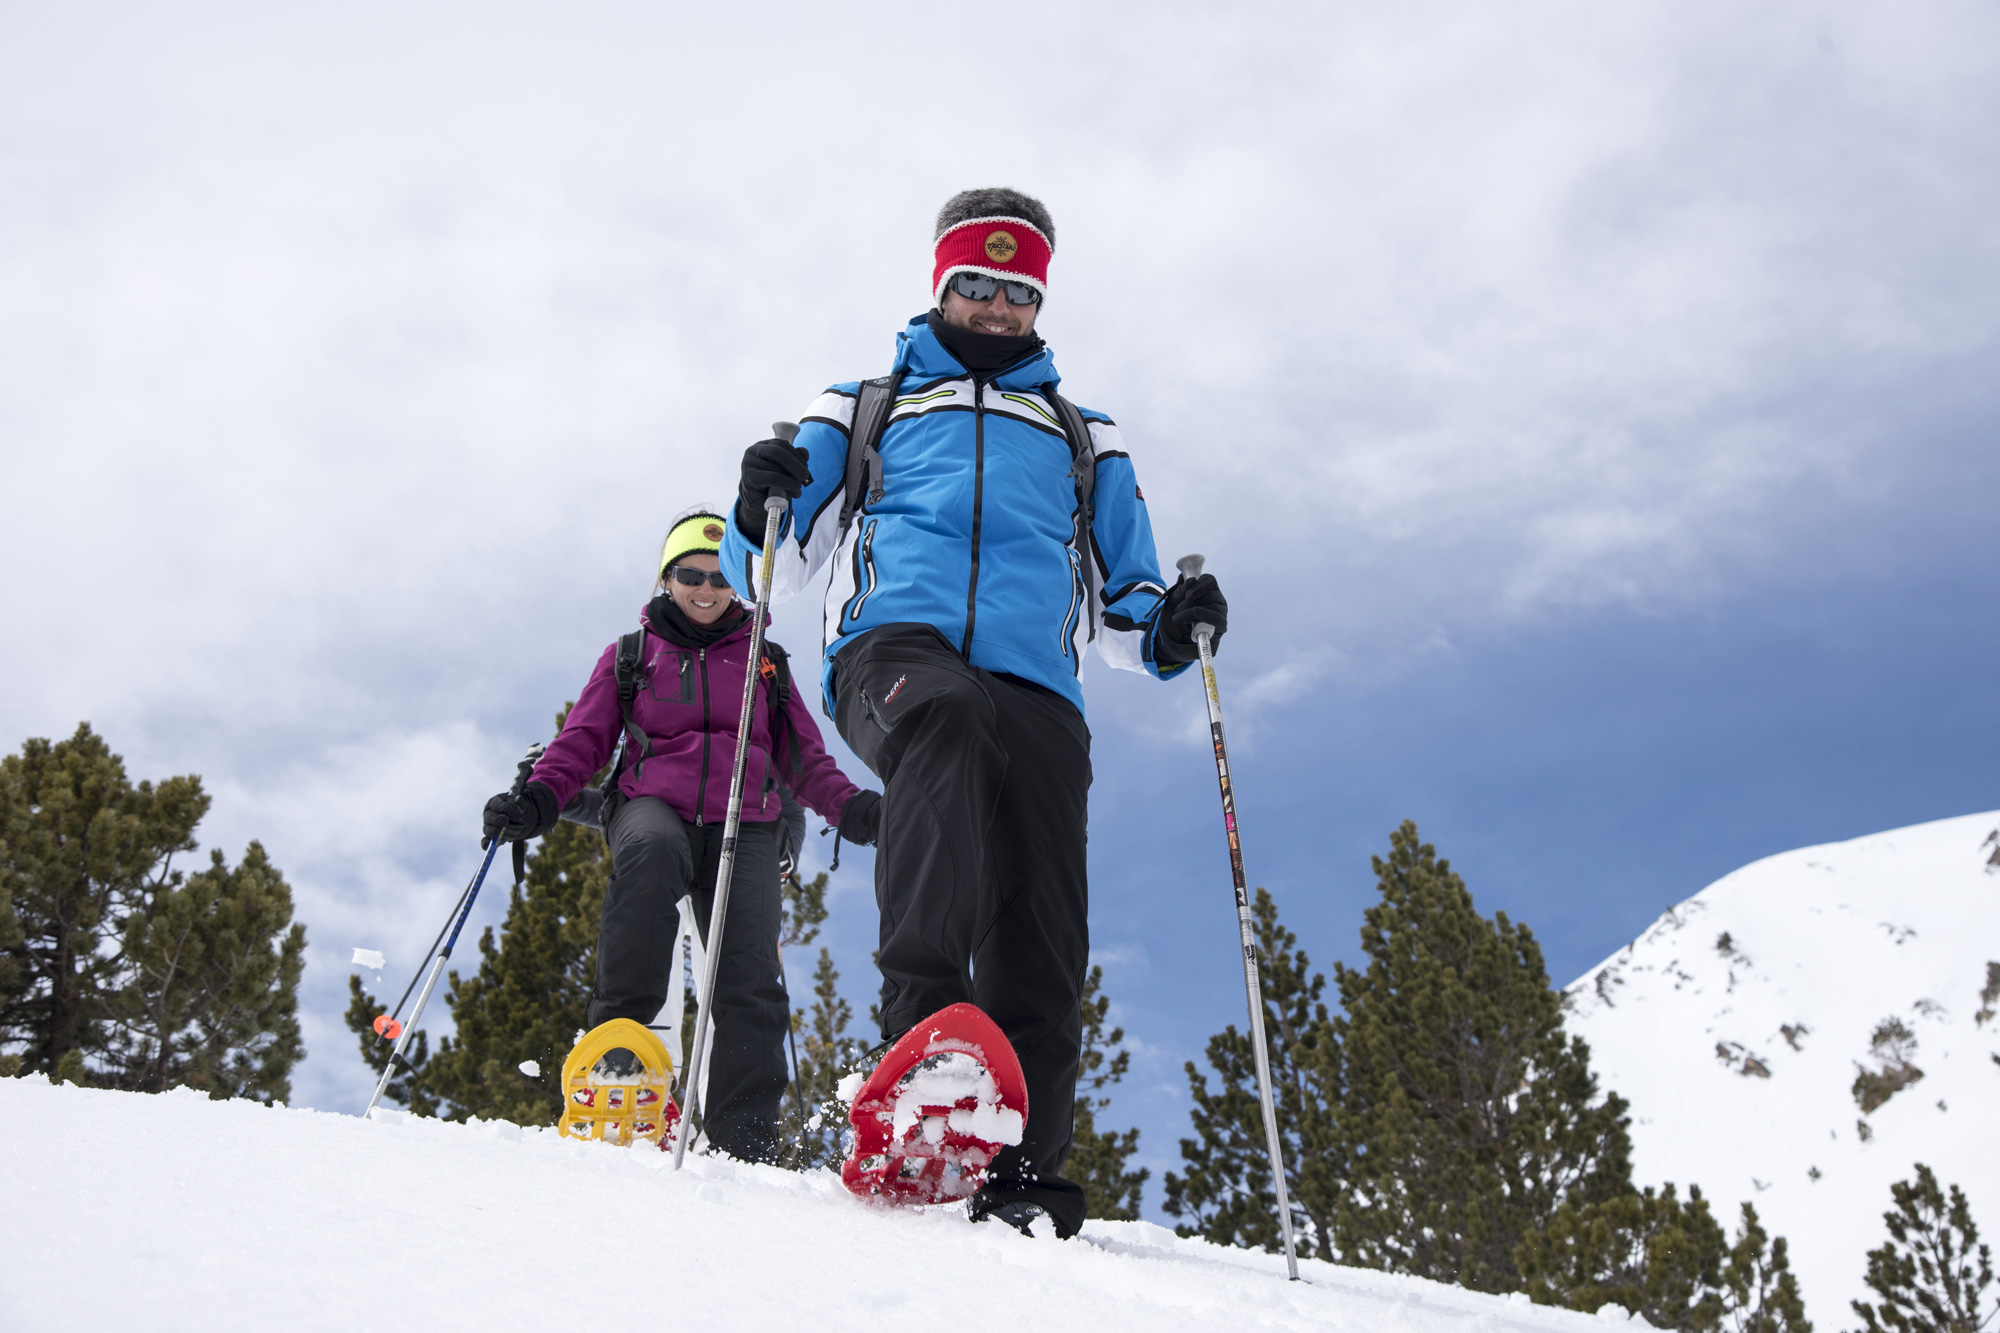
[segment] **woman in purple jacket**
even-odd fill
[[[705,941],[713,898],[735,754],[753,611],[735,599],[717,563],[726,518],[699,511],[675,522],[662,551],[659,591],[639,615],[644,632],[628,727],[618,697],[615,642],[604,650],[557,737],[538,760],[519,797],[505,792],[486,804],[484,831],[508,842],[542,836],[626,739],[617,781],[600,812],[614,867],[602,910],[590,1027],[621,1017],[651,1024],[667,1000],[680,897],[691,893]],[[782,813],[781,782],[850,841],[873,844],[880,796],[852,785],[826,753],[805,699],[814,690],[780,690],[773,654],[760,667],[744,783],[741,824],[713,1003],[714,1036],[704,1104],[711,1143],[744,1160],[771,1160],[776,1152],[779,1109],[787,1078],[784,1048],[789,1016],[778,951],[781,903],[776,829]]]

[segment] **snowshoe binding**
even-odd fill
[[[912,1028],[890,1048],[853,1097],[849,1117],[854,1130],[853,1150],[842,1170],[843,1183],[856,1195],[898,1204],[934,1204],[967,1198],[982,1186],[987,1168],[1004,1147],[1020,1144],[1029,1106],[1024,1078],[1012,1045],[987,1015],[969,1003],[950,1005]]]
[[[632,1019],[613,1019],[584,1034],[565,1060],[561,1087],[565,1105],[558,1127],[562,1137],[597,1140],[624,1146],[644,1140],[666,1149],[681,1115],[672,1095],[673,1061],[656,1034]]]
[[[990,1219],[1002,1222],[1029,1238],[1036,1238],[1036,1225],[1048,1217],[1048,1213],[1040,1204],[1017,1198],[1003,1201],[990,1208],[982,1209],[977,1199],[972,1206],[971,1221],[982,1222]],[[1052,1222],[1046,1230],[1054,1230]]]

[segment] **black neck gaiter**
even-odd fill
[[[926,315],[927,325],[947,351],[971,372],[982,377],[1002,371],[1040,351],[1045,344],[1038,335],[1014,336],[988,334],[948,323],[936,309]]]
[[[731,607],[719,620],[709,625],[698,625],[688,619],[669,594],[662,592],[654,597],[647,607],[647,618],[653,632],[662,638],[680,647],[697,650],[712,646],[733,634],[742,626],[749,613],[748,609],[739,603]]]

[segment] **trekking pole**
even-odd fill
[[[377,1031],[386,1036],[394,1035],[396,1042],[363,1116],[370,1119],[415,1033],[418,1023],[445,965],[468,918],[500,845],[500,838],[494,837],[488,841],[486,854],[480,868],[463,893],[453,916],[447,919],[449,934],[434,962],[410,1020],[397,1031],[394,1012],[376,1020]],[[523,791],[534,761],[544,747],[537,745],[518,769],[512,792],[518,797]],[[512,860],[517,889],[525,879],[525,842],[513,843]],[[396,1007],[398,1011],[410,992],[408,987]]]
[[[415,1033],[417,1025],[472,908],[484,879],[499,848],[500,840],[494,837],[489,843],[484,860],[463,898],[452,923],[449,936],[433,964],[410,1020],[403,1026],[364,1114],[364,1118],[371,1118],[373,1113]]]
[[[432,944],[427,950],[404,992],[392,1009],[375,1020],[375,1031],[385,1044],[393,1042],[403,1029],[397,1017],[425,974],[425,970],[463,905],[472,885],[470,881],[447,916]]]
[[[766,521],[732,775],[704,960],[704,985],[700,991],[696,1023],[682,1097],[683,1119],[675,1140],[674,1169],[681,1170],[700,1098],[705,1038],[712,1015],[726,910],[734,871],[754,701],[779,530],[788,502],[784,496],[772,495],[766,498]],[[797,436],[798,425],[781,421],[773,424],[774,435],[788,442]]]
[[[1290,1280],[1299,1280],[1282,1149],[1274,1104],[1252,913],[1242,855],[1212,651],[1213,626],[1199,622],[1193,630],[1200,657],[1232,871],[1249,1013],[1249,1022],[1265,1132]],[[1177,569],[1191,582],[1201,575],[1205,557],[1193,553],[1178,560]]]

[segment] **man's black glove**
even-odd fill
[[[1183,575],[1168,591],[1155,620],[1153,654],[1156,665],[1167,666],[1198,660],[1199,650],[1194,639],[1195,625],[1206,624],[1214,627],[1210,651],[1217,651],[1227,626],[1228,607],[1213,575],[1203,574],[1192,580]]]
[[[482,848],[495,837],[504,842],[519,842],[541,837],[554,827],[560,816],[560,810],[552,790],[540,781],[527,781],[519,796],[512,792],[501,793],[491,798],[484,807]]]
[[[768,497],[774,494],[790,499],[797,498],[812,481],[806,451],[772,437],[749,446],[743,457],[736,519],[739,527],[751,541],[762,542],[766,522],[765,505]]]
[[[874,845],[879,831],[881,796],[874,790],[861,790],[849,799],[842,812],[838,825],[840,837],[848,842],[863,845]]]

